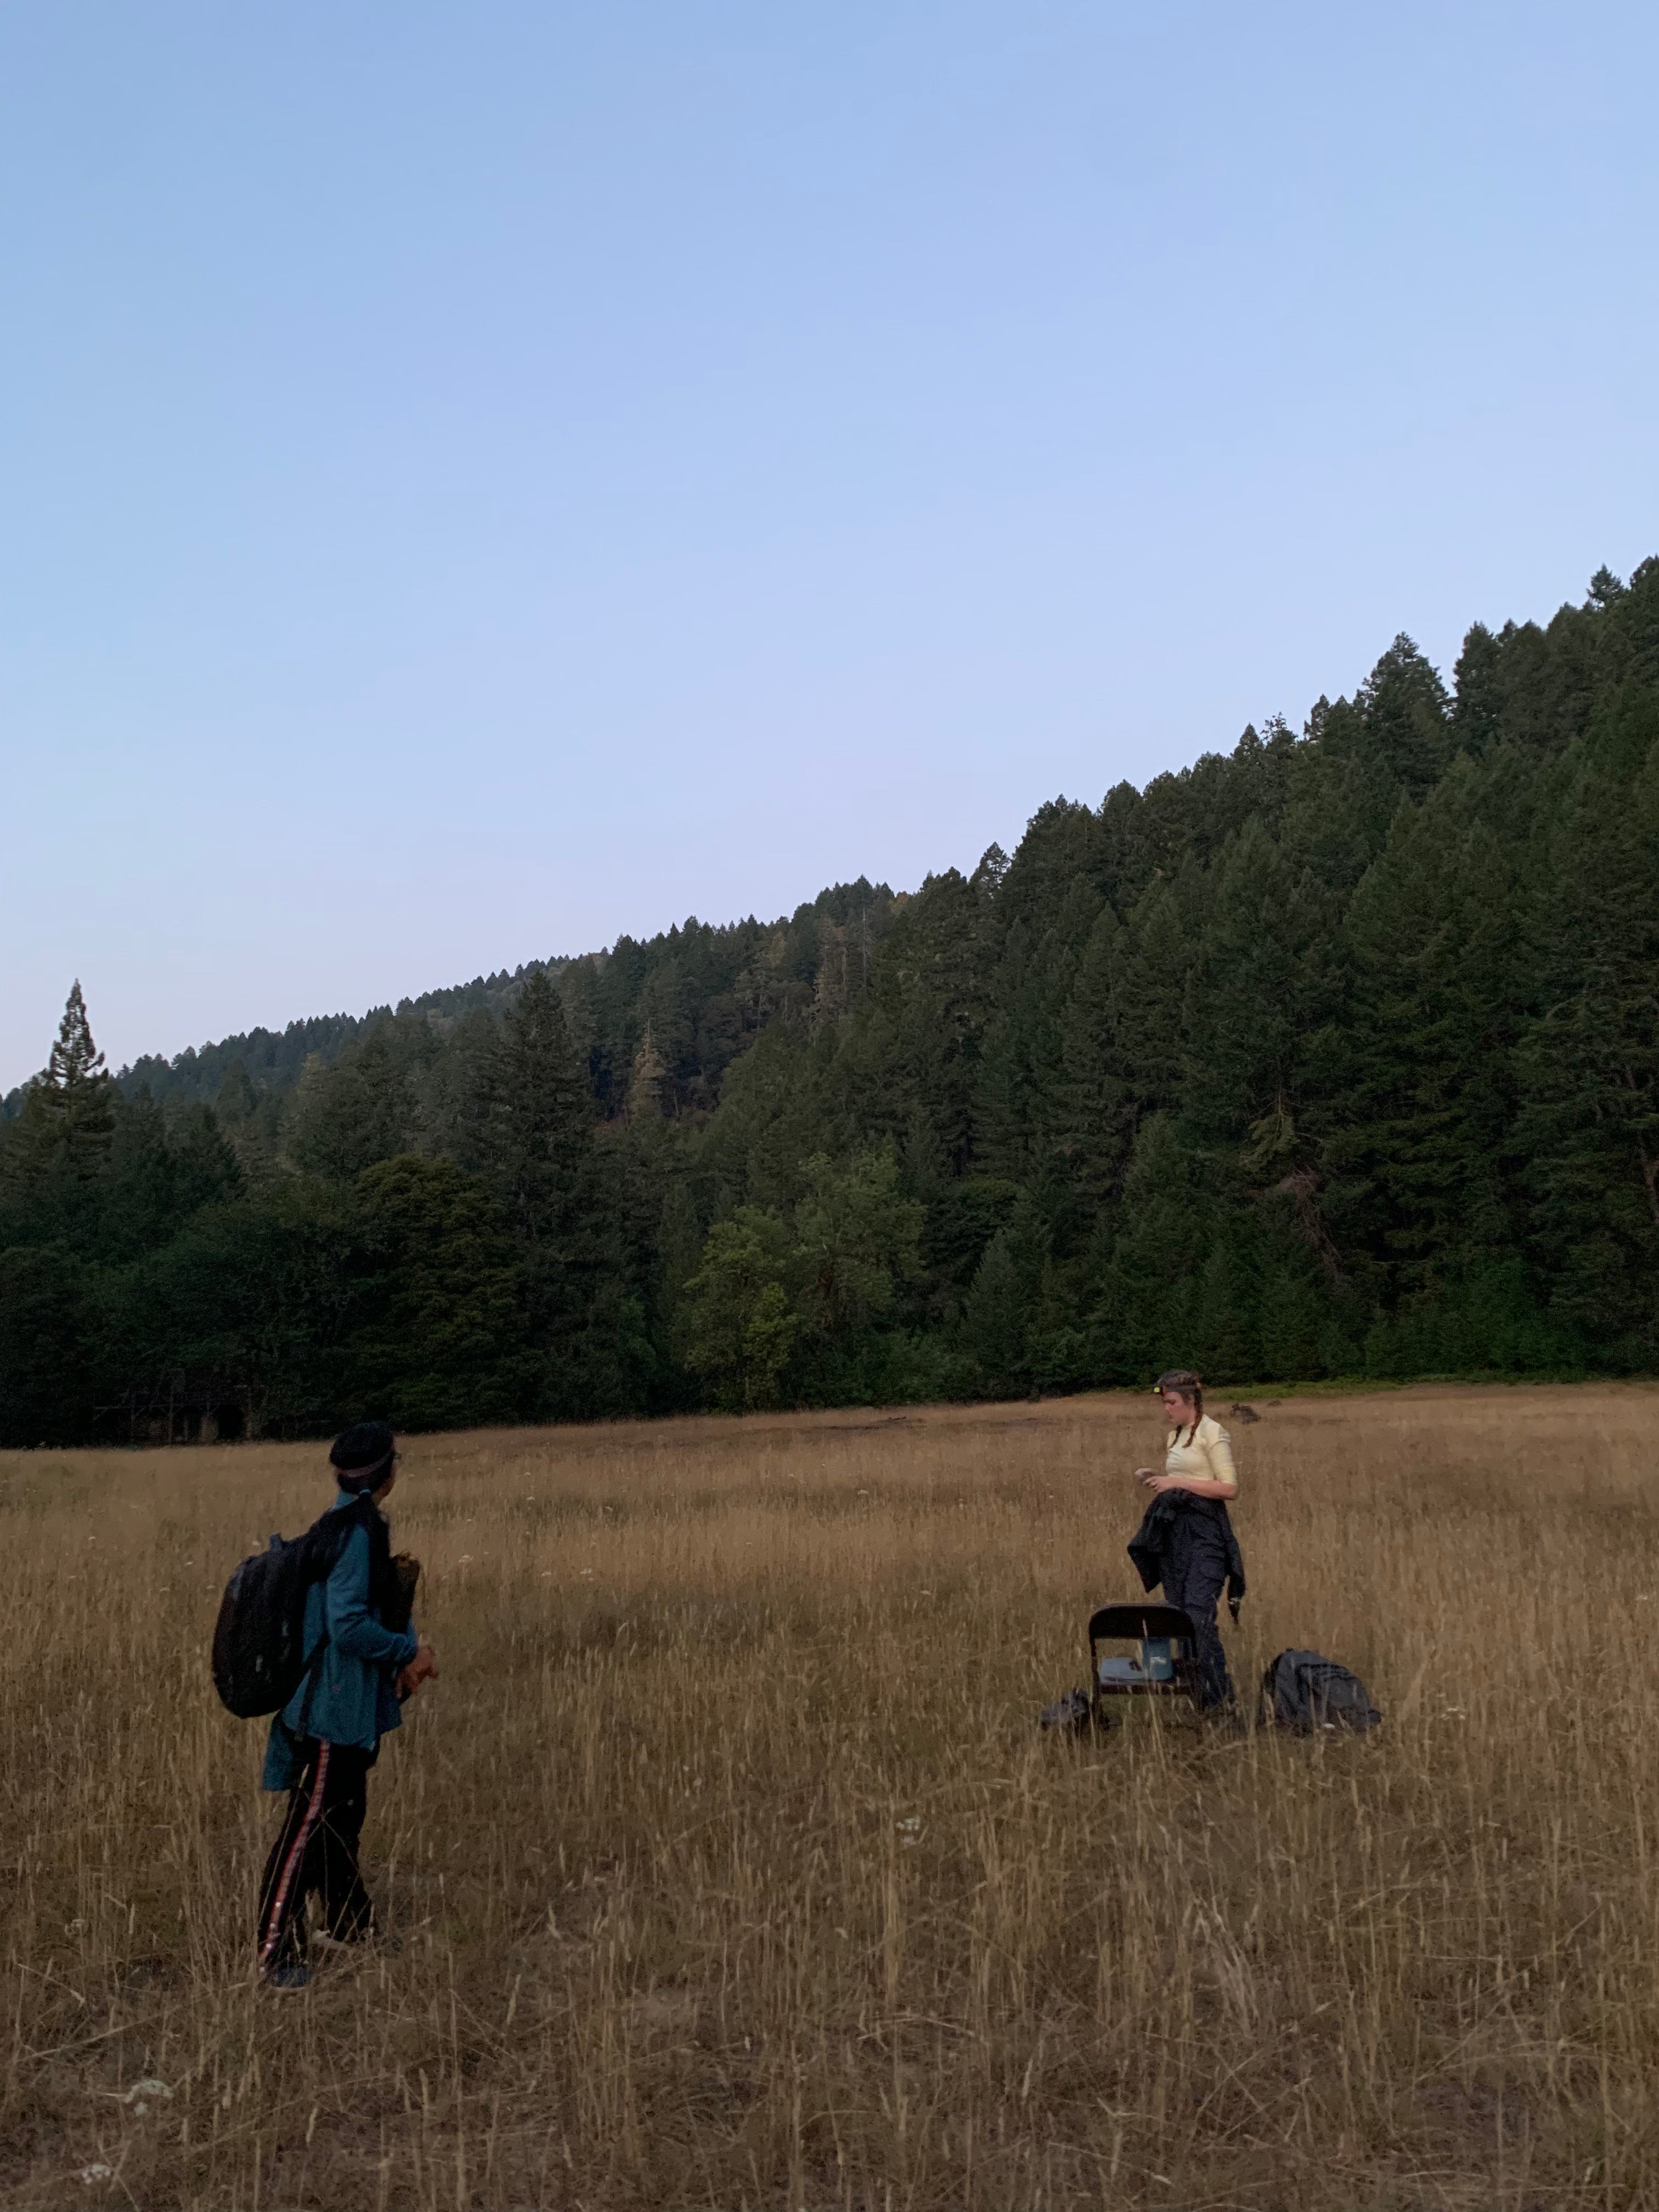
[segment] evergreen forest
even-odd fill
[[[1163,1366],[1194,1365],[1212,1387],[1328,1378],[1652,1373],[1659,1369],[1659,558],[1622,583],[1605,569],[1551,621],[1471,628],[1449,683],[1402,635],[1353,692],[1135,789],[1042,805],[1018,843],[898,895],[860,878],[772,923],[684,927],[383,1008],[106,1070],[77,983],[46,1068],[0,1108],[0,1442],[13,1446],[320,1433],[371,1413],[410,1430],[742,1407],[1000,1397],[1146,1382]]]

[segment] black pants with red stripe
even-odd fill
[[[306,1950],[307,1904],[313,1892],[319,1895],[328,1933],[343,1941],[360,1940],[372,1931],[373,1907],[362,1880],[357,1854],[366,1808],[367,1777],[373,1753],[307,1737],[301,1771],[290,1790],[283,1824],[266,1863],[260,1893],[258,1942],[261,1971],[301,1963]]]

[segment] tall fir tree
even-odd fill
[[[94,1176],[107,1160],[114,1135],[116,1087],[105,1066],[105,1055],[95,1047],[79,978],[73,983],[45,1073],[32,1088],[30,1097],[49,1157],[81,1177]]]
[[[573,1230],[572,1210],[591,1148],[594,1117],[584,1071],[572,1048],[561,998],[544,968],[527,975],[517,1000],[502,1019],[499,1040],[481,1069],[480,1151],[498,1187],[512,1231],[526,1249],[550,1255],[569,1243]]]

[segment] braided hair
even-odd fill
[[[1160,1375],[1154,1388],[1159,1392],[1171,1391],[1188,1400],[1194,1408],[1194,1418],[1188,1440],[1189,1445],[1195,1437],[1196,1429],[1203,1416],[1203,1400],[1201,1381],[1198,1375],[1191,1370],[1172,1370]],[[1176,1432],[1177,1443],[1181,1437],[1178,1425]]]

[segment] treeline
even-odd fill
[[[1605,570],[1550,623],[1470,629],[1450,684],[1401,636],[1351,698],[1317,702],[1299,737],[1279,721],[1179,773],[1038,812],[1018,847],[899,898],[861,883],[830,892],[784,924],[684,931],[434,995],[323,1037],[301,1025],[108,1077],[75,993],[50,1064],[0,1121],[0,1436],[8,1443],[321,1430],[371,1411],[410,1427],[738,1406],[998,1395],[1134,1382],[1178,1362],[1218,1382],[1349,1376],[1652,1372],[1659,1352],[1659,560],[1622,585]]]
[[[710,927],[695,920],[641,944],[624,935],[610,952],[528,964],[353,1016],[337,1014],[290,1022],[281,1033],[258,1028],[167,1060],[146,1054],[117,1079],[124,1093],[167,1106],[178,1102],[218,1105],[228,1081],[238,1102],[250,1091],[264,1103],[266,1133],[274,1139],[283,1119],[271,1103],[381,1030],[411,1068],[430,1066],[434,1046],[468,1030],[475,1044],[506,1011],[534,967],[559,981],[574,1037],[587,1059],[600,1114],[614,1115],[624,1103],[635,1054],[647,1029],[665,1060],[665,1103],[677,1114],[713,1105],[725,1067],[773,1018],[798,1018],[813,1006],[824,927],[847,933],[861,970],[894,910],[890,890],[860,882],[829,890],[787,920]],[[21,1110],[21,1089],[0,1103],[0,1118]],[[428,1099],[427,1134],[442,1109]]]

